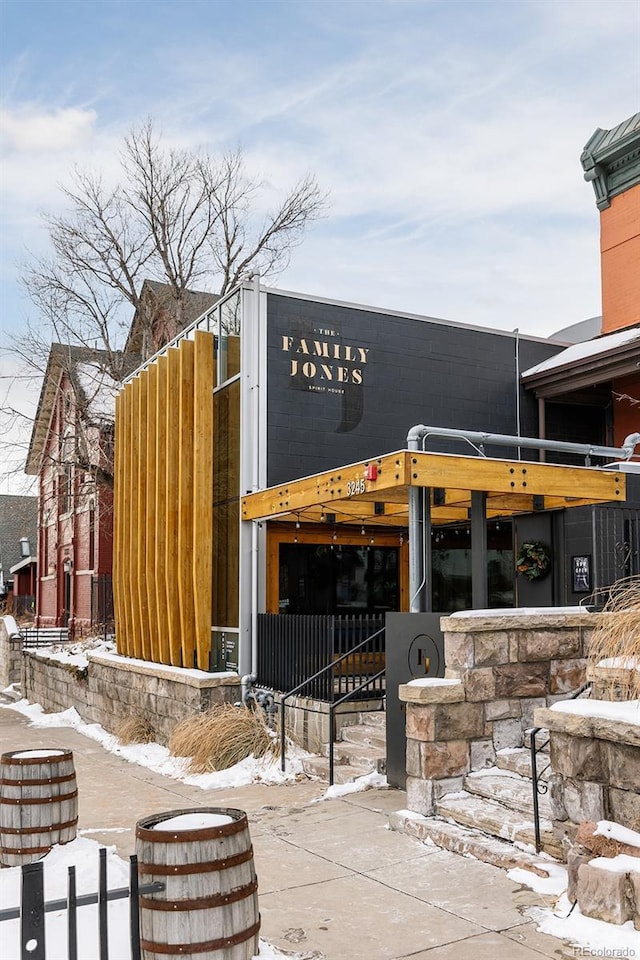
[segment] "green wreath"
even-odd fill
[[[518,573],[523,575],[527,579],[531,581],[541,579],[549,573],[551,568],[551,555],[549,547],[544,543],[539,541],[522,543],[516,562],[516,568]]]

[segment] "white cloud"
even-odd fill
[[[66,151],[84,146],[94,134],[97,118],[96,112],[79,107],[47,108],[32,104],[24,104],[13,107],[0,109],[0,142],[5,151],[26,154]]]

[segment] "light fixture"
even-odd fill
[[[21,557],[25,559],[31,555],[31,547],[29,539],[26,537],[22,537],[19,542],[20,546]]]
[[[63,561],[63,570],[66,575],[71,573],[73,567],[73,563],[71,557],[65,557]]]
[[[362,525],[361,530],[361,535],[364,536],[365,536],[365,532],[366,533],[364,525]]]
[[[332,537],[332,538],[334,541],[337,540],[337,531],[335,528]]]
[[[297,516],[295,527],[296,525],[296,529],[300,529],[299,513]]]

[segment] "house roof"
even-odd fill
[[[6,576],[14,565],[19,563],[23,559],[21,555],[20,540],[25,536],[30,542],[31,550],[34,551],[37,538],[37,513],[38,501],[36,496],[0,495],[0,563]]]
[[[640,327],[636,326],[571,346],[522,373],[522,381],[527,388],[534,389],[538,397],[553,397],[602,383],[617,377],[640,372]]]
[[[219,299],[218,295],[202,291],[184,290],[181,306],[181,328],[188,326],[196,320],[209,309]],[[171,285],[150,279],[144,281],[140,298],[152,297],[158,311],[165,309],[171,313],[175,313],[177,301],[173,295]],[[133,352],[140,353],[142,345],[143,319],[139,311],[135,312],[125,346],[125,353]]]
[[[584,170],[584,179],[593,184],[598,209],[603,210],[610,206],[611,199],[640,183],[640,113],[637,113],[609,130],[597,128],[585,146],[580,159]]]
[[[67,373],[82,406],[84,423],[103,427],[114,422],[115,399],[120,382],[108,372],[115,360],[121,368],[121,377],[125,375],[139,363],[139,357],[135,355],[125,356],[97,349],[54,343],[51,347],[45,372],[26,461],[25,472],[32,475],[39,474],[45,445],[50,427],[52,413],[62,374]]]

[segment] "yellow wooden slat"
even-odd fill
[[[193,530],[192,569],[195,610],[195,638],[198,667],[203,670],[209,670],[211,642],[212,600],[212,545],[213,523],[212,511],[213,489],[213,399],[214,375],[214,338],[212,334],[197,331],[194,340],[194,446],[193,508],[195,520]]]
[[[138,595],[141,648],[143,660],[151,660],[151,647],[149,633],[149,610],[148,606],[146,557],[147,523],[146,505],[147,493],[147,443],[146,439],[148,400],[148,370],[144,370],[138,378],[139,399],[137,425],[139,437],[139,445],[137,467],[137,494],[138,538],[137,551],[136,584]]]
[[[139,478],[140,446],[139,420],[140,402],[140,381],[136,377],[131,384],[131,481],[128,494],[128,508],[130,512],[130,546],[129,550],[130,566],[128,587],[131,595],[132,623],[132,648],[136,657],[143,657],[142,630],[140,618],[139,585],[137,579],[139,549],[140,545],[140,526],[139,507],[137,493]]]
[[[129,383],[125,389],[124,402],[123,471],[123,487],[121,508],[122,512],[122,520],[121,529],[123,538],[122,551],[122,580],[124,625],[123,650],[130,656],[135,656],[135,623],[133,613],[132,566],[131,539],[133,524],[133,516],[131,500],[133,460],[132,453],[133,386]]]
[[[179,573],[178,538],[178,513],[180,509],[179,470],[180,447],[179,436],[183,426],[179,421],[180,366],[178,349],[172,348],[167,353],[168,364],[166,410],[166,478],[165,491],[166,505],[165,584],[170,654],[170,663],[175,666],[182,666],[182,654],[179,598],[177,585]]]
[[[122,609],[122,552],[123,547],[121,502],[124,488],[122,476],[123,466],[123,447],[122,440],[124,428],[124,417],[123,412],[124,398],[121,392],[116,398],[115,406],[114,449],[114,497],[113,570],[112,575],[114,610],[114,618],[116,641],[118,651],[125,654],[124,643],[124,633],[125,627]]]
[[[194,663],[195,641],[195,618],[193,580],[192,574],[194,513],[193,508],[194,446],[194,341],[184,340],[179,345],[179,372],[180,376],[178,421],[180,426],[179,435],[179,453],[178,498],[179,508],[177,534],[177,571],[180,617],[182,658],[183,666],[192,667]]]
[[[167,523],[168,505],[166,493],[167,485],[167,400],[169,387],[168,380],[168,358],[162,355],[157,362],[156,429],[155,433],[156,449],[156,489],[155,496],[156,510],[154,532],[154,558],[153,575],[155,592],[158,629],[159,655],[160,663],[172,664],[169,640],[169,629],[166,568],[167,538]]]
[[[146,525],[147,537],[146,542],[145,579],[147,593],[148,615],[148,625],[151,659],[155,662],[161,662],[157,601],[155,582],[156,546],[157,510],[157,403],[158,367],[153,363],[148,369],[146,433],[146,476],[145,480],[146,490]]]

